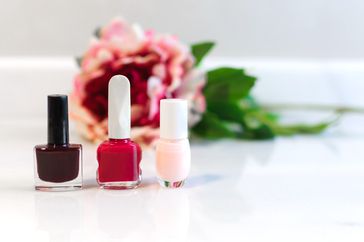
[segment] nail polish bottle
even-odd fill
[[[79,144],[69,144],[68,106],[67,95],[48,95],[48,143],[44,145],[38,145],[34,147],[35,169],[35,190],[52,191],[57,191],[76,190],[82,188],[82,146]]]
[[[160,102],[160,138],[157,143],[156,150],[156,170],[161,185],[165,187],[177,188],[182,186],[190,171],[191,160],[190,147],[188,136],[187,101],[180,99],[162,99]]]
[[[98,169],[97,174],[97,181],[101,188],[108,189],[127,189],[137,187],[141,181],[141,173],[140,164],[142,152],[140,146],[130,139],[130,131],[131,125],[130,118],[131,114],[130,95],[130,84],[128,79],[124,76],[120,75],[116,75],[110,79],[108,92],[108,131],[109,139],[100,144],[97,150]]]

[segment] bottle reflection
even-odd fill
[[[255,177],[254,170],[257,166],[260,170],[263,166],[268,166],[273,157],[276,150],[275,142],[249,142],[245,141],[238,144],[226,142],[225,145],[231,149],[231,154],[239,154],[226,159],[226,153],[218,151],[223,151],[221,147],[214,144],[210,147],[212,153],[200,154],[201,160],[199,171],[203,170],[205,174],[193,176],[187,182],[186,187],[192,189],[204,187],[197,192],[191,192],[191,207],[193,208],[191,229],[195,229],[193,233],[200,241],[219,240],[222,234],[240,234],[244,232],[244,227],[230,226],[245,220],[255,208],[251,202],[251,195],[250,191],[254,190],[253,184]],[[224,166],[209,162],[212,160],[219,160],[224,162]],[[249,169],[246,168],[249,162]]]
[[[170,190],[172,189],[159,189],[155,199],[154,204],[153,215],[156,226],[156,237],[158,242],[181,241],[186,241],[189,228],[190,216],[190,206],[188,194],[185,189]]]
[[[150,241],[150,234],[153,229],[148,212],[148,205],[150,194],[146,192],[141,192],[137,190],[126,190],[122,191],[104,190],[99,190],[96,197],[97,215],[98,227],[102,232],[107,234],[109,241],[114,241],[129,240],[133,241],[146,240]]]
[[[260,141],[258,142],[244,142],[244,144],[242,148],[241,149],[241,154],[243,154],[243,159],[241,159],[245,162],[249,159],[258,164],[263,166],[268,164],[275,150],[275,142],[277,141]]]
[[[81,208],[78,200],[70,196],[66,196],[62,194],[48,194],[39,193],[34,196],[35,202],[35,210],[37,221],[38,229],[49,233],[49,241],[54,242],[66,242],[71,241],[71,236],[73,231],[79,229],[81,222]]]

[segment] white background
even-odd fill
[[[2,0],[0,10],[0,56],[19,55],[80,55],[86,48],[89,38],[96,26],[104,24],[118,14],[133,22],[138,22],[146,28],[153,28],[159,31],[174,33],[187,43],[208,39],[215,40],[220,44],[213,55],[220,56],[229,56],[260,57],[264,56],[279,57],[355,58],[364,57],[364,1],[358,0],[226,0],[186,0],[180,1],[168,0],[54,0]]]

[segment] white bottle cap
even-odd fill
[[[114,75],[110,80],[108,88],[108,126],[109,138],[114,139],[125,139],[130,138],[130,128],[131,124],[130,119],[131,114],[130,93],[130,83],[128,79],[124,76],[120,75]]]
[[[187,101],[182,99],[162,99],[160,102],[160,138],[167,139],[181,139],[188,138],[188,114]]]

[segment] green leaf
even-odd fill
[[[79,68],[80,67],[81,67],[82,62],[83,58],[84,57],[75,57],[75,60]]]
[[[236,101],[209,101],[208,103],[207,110],[211,113],[215,114],[219,119],[221,121],[226,123],[228,128],[233,132],[234,132],[236,137],[243,139],[272,139],[275,135],[270,127],[263,123],[258,120],[249,117],[250,110],[254,110],[250,107],[244,110],[243,106]],[[238,129],[234,129],[230,128],[233,124],[238,125],[242,128]],[[267,118],[273,119],[270,113],[266,113]],[[253,101],[253,99],[251,98],[248,100]],[[253,108],[256,108],[255,104]]]
[[[261,108],[252,96],[247,96],[242,99],[237,101],[223,100],[209,100],[207,104],[207,109],[212,112],[218,115],[220,119],[240,123],[243,119],[247,112],[248,113],[257,110],[261,110]],[[269,119],[274,120],[278,120],[278,115],[268,112],[264,113]]]
[[[275,137],[275,135],[274,131],[267,123],[262,121],[259,117],[263,117],[264,119],[263,120],[269,120],[273,122],[275,122],[273,117],[272,117],[270,113],[265,112],[258,108],[254,108],[256,109],[245,110],[245,114],[242,122],[240,123],[243,127],[243,132],[240,138],[249,139],[256,139],[260,140],[265,139],[271,139]],[[259,112],[261,116],[260,115],[257,119],[255,113]]]
[[[266,140],[275,138],[276,135],[270,127],[266,125],[263,124],[253,129],[248,128],[250,127],[245,127],[243,128],[243,132],[238,136],[240,139],[259,140]]]
[[[217,117],[217,115],[208,111],[206,111],[203,116],[200,122],[193,127],[192,131],[199,136],[208,139],[230,138],[232,138],[236,137],[235,133],[229,129],[227,125]]]
[[[200,42],[202,43],[197,43],[192,45],[191,47],[191,51],[195,59],[195,66],[198,66],[202,60],[210,51],[214,46],[216,44],[213,42]]]
[[[256,78],[245,74],[244,70],[239,68],[222,67],[220,68],[214,69],[207,72],[207,83],[204,89],[204,93],[207,101],[216,100],[222,100],[237,101],[242,99],[248,95],[251,89],[255,85]]]
[[[278,135],[313,134],[317,134],[324,131],[333,124],[337,120],[310,124],[283,124],[279,122],[279,116],[262,108],[251,95],[251,90],[255,84],[256,78],[245,73],[243,68],[220,67],[207,72],[207,82],[203,91],[206,99],[207,109],[201,121],[193,127],[193,132],[202,137],[210,139],[227,138],[234,138],[258,140],[265,139],[271,139]]]
[[[98,38],[100,38],[101,34],[101,27],[97,27],[94,31],[94,36]]]
[[[219,117],[219,119],[232,122],[241,123],[245,114],[237,102],[229,101],[209,101],[207,105],[207,110],[215,114]]]
[[[247,95],[247,96],[240,100],[239,101],[239,102],[241,106],[244,110],[259,109],[261,108],[254,98],[251,95]]]

